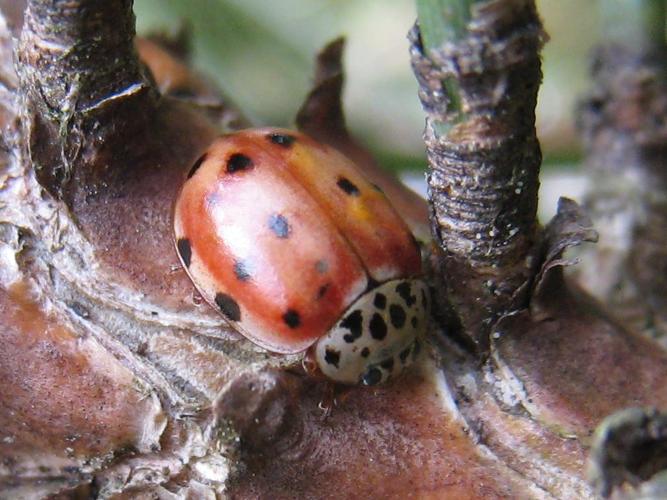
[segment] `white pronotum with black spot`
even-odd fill
[[[426,331],[429,305],[428,290],[427,285],[419,279],[400,279],[386,282],[368,291],[350,306],[342,317],[328,333],[317,341],[314,348],[316,361],[321,371],[328,377],[340,383],[373,385],[383,382],[399,373],[413,362],[419,351],[421,339]]]

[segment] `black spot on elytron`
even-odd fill
[[[407,305],[409,307],[416,303],[416,296],[411,294],[411,283],[408,281],[403,281],[396,286],[396,291],[403,299]]]
[[[380,366],[387,371],[391,372],[393,368],[394,364],[394,359],[392,358],[388,358],[380,363]]]
[[[293,135],[274,133],[267,136],[269,140],[273,143],[283,147],[288,148],[292,146],[296,139]]]
[[[402,306],[394,304],[392,304],[389,308],[390,317],[392,325],[397,329],[399,329],[403,327],[405,323],[406,319],[406,314]]]
[[[254,166],[253,161],[247,156],[240,153],[236,153],[231,155],[227,161],[227,173],[233,173],[249,169]]]
[[[270,230],[278,237],[284,239],[289,238],[290,228],[289,224],[287,220],[283,215],[279,214],[273,214],[269,217],[268,226]]]
[[[371,386],[378,384],[382,379],[382,374],[380,370],[376,367],[372,367],[364,374],[362,378],[362,382],[364,385]]]
[[[331,284],[330,283],[326,283],[319,288],[317,294],[317,300],[322,299],[327,292],[330,287]]]
[[[348,179],[344,177],[340,177],[337,182],[338,187],[342,189],[345,193],[351,196],[359,196],[360,192],[357,186]]]
[[[318,260],[315,264],[315,268],[318,273],[323,274],[327,272],[329,268],[329,263],[325,260]]]
[[[361,356],[365,358],[367,358],[370,354],[370,350],[368,347],[364,347],[361,352]]]
[[[377,340],[382,340],[386,337],[387,333],[387,326],[384,320],[380,314],[374,313],[370,322],[369,328],[372,337]]]
[[[283,316],[283,320],[290,328],[294,329],[299,327],[301,323],[300,316],[298,312],[292,309],[288,309]]]
[[[356,310],[351,313],[347,315],[341,323],[341,327],[345,328],[350,330],[350,334],[345,334],[343,337],[346,343],[352,343],[362,335],[362,320],[363,318],[361,310]]]
[[[187,175],[187,179],[190,179],[196,172],[202,164],[206,159],[207,157],[207,153],[205,153],[199,157],[193,165]]]
[[[324,358],[327,364],[332,365],[339,369],[340,354],[342,354],[338,351],[330,348],[325,348],[325,356]]]
[[[218,293],[215,297],[215,301],[216,305],[220,308],[221,312],[229,319],[233,321],[240,321],[241,317],[240,309],[238,303],[230,296],[224,293]]]
[[[251,277],[251,275],[248,263],[244,261],[235,261],[234,266],[234,273],[238,280],[243,281],[248,281]]]
[[[422,288],[421,292],[422,298],[422,305],[425,311],[427,308],[427,301],[428,303],[427,295],[424,289]]]
[[[377,280],[369,276],[368,279],[366,290],[366,292],[367,292],[376,288],[381,285],[380,284]]]
[[[374,301],[374,306],[379,309],[383,310],[385,309],[387,300],[385,295],[381,293],[377,293],[375,296]]]
[[[409,346],[402,351],[400,352],[399,357],[402,363],[405,364],[410,353],[411,348]]]
[[[415,315],[411,320],[411,324],[413,328],[417,328],[418,324],[418,319]]]
[[[177,249],[180,256],[185,266],[189,268],[191,261],[191,246],[190,241],[186,238],[181,238],[177,240]]]

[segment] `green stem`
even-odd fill
[[[427,52],[442,45],[444,42],[457,40],[465,34],[467,24],[470,19],[470,9],[475,0],[416,0],[418,19],[423,45]]]
[[[484,0],[416,0],[418,20],[423,47],[427,56],[433,50],[438,48],[447,42],[453,42],[465,36],[471,16],[471,9],[473,5]],[[461,108],[461,101],[457,82],[453,79],[448,79],[443,82],[443,86],[449,98],[448,103],[448,121],[434,121],[432,125],[437,135],[444,135],[455,125],[464,119]]]
[[[665,42],[666,0],[598,0],[603,27],[603,34],[606,40],[618,42],[628,46],[644,50],[663,46]]]

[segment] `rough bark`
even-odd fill
[[[441,272],[447,277],[446,292],[466,336],[482,352],[487,352],[492,325],[501,315],[527,306],[531,279],[535,273],[536,263],[531,253],[537,240],[536,207],[541,154],[534,127],[534,112],[541,75],[539,53],[544,35],[533,1],[489,1],[475,5],[468,29],[461,39],[447,42],[438,48],[424,49],[417,28],[411,34],[413,67],[420,86],[420,98],[427,115],[425,138],[430,167],[428,181],[432,210],[433,231],[444,252]]]

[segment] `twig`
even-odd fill
[[[74,174],[73,164],[85,148],[81,137],[88,135],[82,131],[96,127],[101,113],[115,113],[114,130],[97,130],[101,140],[116,138],[126,130],[122,123],[132,124],[145,112],[146,102],[150,101],[151,86],[142,69],[133,46],[134,22],[131,0],[124,0],[104,2],[93,0],[73,0],[67,1],[29,0],[27,4],[23,27],[17,52],[18,69],[25,100],[25,127],[29,130],[31,158],[39,180],[53,195],[60,197]]]
[[[535,263],[531,256],[537,236],[536,212],[539,170],[541,155],[534,127],[534,111],[541,74],[539,54],[544,35],[533,1],[523,0],[497,1],[467,1],[446,2],[446,5],[469,9],[441,10],[437,20],[431,17],[438,10],[420,8],[419,25],[430,25],[430,47],[426,47],[417,27],[411,35],[413,67],[420,85],[419,94],[428,117],[425,138],[430,167],[428,179],[434,232],[444,251],[442,271],[447,284],[447,294],[466,335],[482,352],[487,349],[489,331],[496,319],[503,314],[527,305],[529,284],[535,273]],[[433,23],[448,25],[453,18],[453,27],[434,30]],[[442,43],[438,44],[438,32],[444,37]]]

